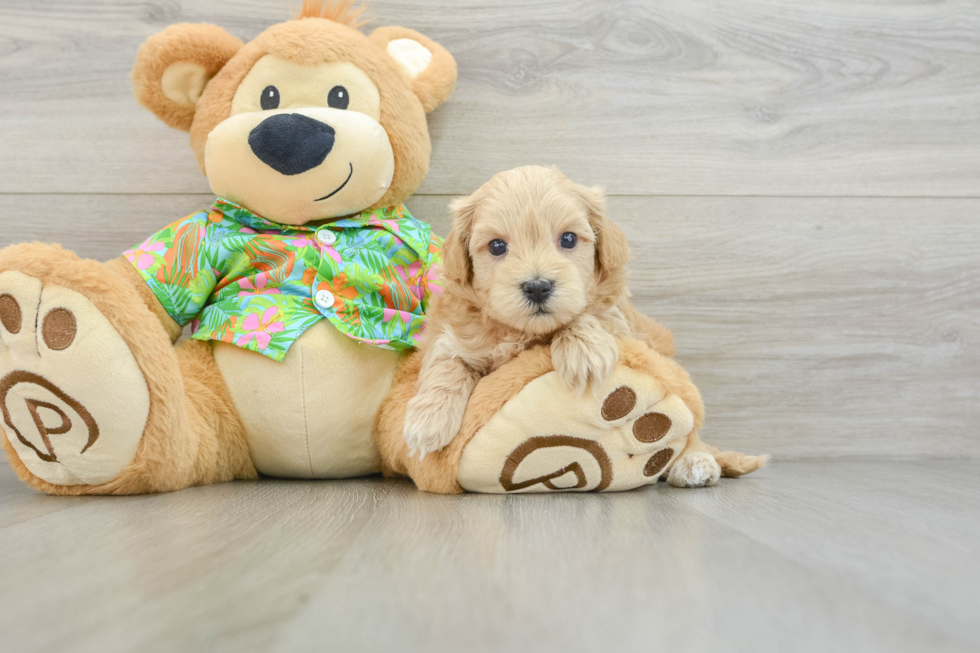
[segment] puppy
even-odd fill
[[[623,233],[605,217],[602,191],[574,184],[556,169],[530,166],[499,173],[469,197],[456,200],[450,207],[455,217],[444,247],[443,292],[428,314],[417,394],[408,404],[403,435],[410,449],[423,455],[444,448],[459,431],[468,398],[479,379],[510,360],[523,350],[539,344],[550,344],[554,367],[566,385],[581,393],[590,385],[597,389],[613,371],[619,356],[615,337],[638,337],[666,356],[674,355],[671,332],[632,308],[626,284],[627,243]]]

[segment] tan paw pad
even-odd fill
[[[565,387],[556,373],[549,373],[529,383],[479,430],[464,450],[459,468],[458,481],[463,488],[472,491],[506,493],[521,492],[626,490],[655,482],[685,447],[687,435],[693,430],[693,414],[676,395],[666,395],[661,384],[645,373],[619,366],[598,396],[577,394]]]
[[[55,485],[100,484],[113,480],[134,458],[149,412],[149,395],[145,379],[125,341],[89,300],[77,292],[56,286],[42,286],[40,282],[20,273],[10,271],[0,274],[0,338],[4,346],[0,347],[0,425],[15,452],[30,472],[41,479]]]

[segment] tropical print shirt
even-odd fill
[[[326,318],[350,338],[379,347],[401,350],[415,346],[420,338],[429,299],[442,291],[435,276],[441,260],[442,239],[430,233],[430,227],[411,216],[404,206],[374,210],[317,227],[280,225],[269,221],[236,204],[219,198],[209,211],[197,212],[168,226],[124,254],[147,283],[170,316],[181,326],[192,322],[192,339],[228,342],[281,361],[292,343],[314,323]]]

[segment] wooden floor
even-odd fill
[[[0,470],[0,637],[5,651],[420,651],[974,651],[980,648],[977,547],[980,536],[980,482],[974,461],[895,462],[813,461],[780,463],[756,475],[703,490],[677,490],[664,484],[624,494],[598,495],[440,497],[418,493],[409,483],[374,479],[327,482],[256,481],[225,484],[164,495],[127,498],[51,498],[23,487],[6,467]]]

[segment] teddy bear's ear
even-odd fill
[[[131,75],[136,96],[140,103],[171,127],[185,131],[189,130],[194,117],[197,102],[208,82],[242,46],[242,41],[216,26],[204,24],[176,24],[151,37],[141,46]]]
[[[381,27],[372,32],[370,38],[384,48],[389,56],[394,59],[404,74],[411,82],[413,91],[420,100],[426,112],[430,112],[443,103],[451,95],[455,85],[457,74],[456,62],[445,48],[419,33],[409,29],[400,27]]]

